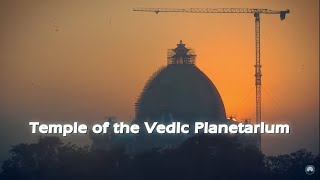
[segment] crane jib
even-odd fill
[[[286,14],[290,12],[289,9],[283,10],[275,10],[265,9],[245,8],[134,8],[133,11],[156,12],[154,13],[165,12],[170,12],[198,13],[252,13],[271,14],[280,14],[281,17],[285,17]]]

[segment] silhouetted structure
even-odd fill
[[[255,19],[255,39],[256,53],[255,74],[256,96],[256,123],[259,124],[261,123],[261,107],[262,103],[261,92],[262,76],[261,69],[260,44],[260,25],[261,17],[260,19],[261,14],[280,14],[280,20],[284,20],[286,16],[290,11],[289,9],[283,10],[277,10],[250,8],[134,8],[133,11],[154,12],[157,14],[160,12],[163,13],[171,13],[175,12],[182,13],[240,13],[253,14]],[[261,151],[261,136],[259,133],[258,142],[258,147]]]
[[[192,129],[195,122],[200,121],[205,121],[211,123],[217,123],[229,124],[237,122],[226,118],[225,108],[221,97],[216,87],[206,75],[195,65],[196,61],[196,55],[192,49],[186,47],[181,40],[174,49],[169,49],[167,55],[167,65],[161,68],[154,73],[146,83],[135,105],[136,115],[132,123],[138,124],[144,128],[144,122],[158,122],[162,124],[168,124],[172,122],[178,122],[190,124],[190,129]],[[128,153],[133,154],[155,148],[159,147],[164,148],[175,148],[185,140],[193,135],[193,133],[187,134],[150,134],[146,133],[142,127],[139,134],[135,135],[127,134],[118,134],[114,136],[111,132],[105,135],[90,135],[95,148],[107,150],[114,146],[125,145]],[[257,134],[247,135],[241,135],[237,140],[241,142],[242,146],[249,146],[258,147],[257,139]]]
[[[154,121],[166,118],[170,118],[178,121],[192,124],[194,121],[205,120],[211,122],[224,121],[226,120],[225,109],[222,100],[218,91],[214,84],[210,80],[200,69],[196,67],[195,62],[196,54],[190,49],[185,47],[181,40],[176,48],[168,50],[167,66],[162,68],[155,72],[147,82],[141,94],[136,103],[136,117],[135,122],[137,123],[145,121]]]

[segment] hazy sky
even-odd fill
[[[31,138],[30,129],[27,123],[34,119],[50,122],[71,122],[76,120],[86,122],[95,122],[111,115],[125,121],[130,121],[134,116],[134,104],[145,83],[154,71],[166,64],[167,48],[174,48],[180,39],[197,52],[197,65],[213,82],[221,94],[228,116],[233,115],[238,119],[249,118],[254,120],[255,112],[254,65],[255,59],[254,18],[252,14],[202,14],[164,13],[160,14],[136,12],[131,11],[135,7],[172,7],[181,8],[194,7],[225,8],[229,7],[246,8],[291,9],[285,21],[280,21],[279,15],[261,15],[261,55],[263,79],[262,98],[262,120],[269,123],[287,123],[291,125],[291,135],[264,135],[263,140],[263,151],[268,154],[275,154],[291,152],[300,148],[308,148],[318,153],[319,146],[319,2],[315,0],[245,0],[241,1],[237,0],[177,0],[77,1],[0,1],[0,137],[2,153],[8,150],[8,146]]]

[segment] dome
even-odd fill
[[[221,97],[217,89],[207,76],[195,65],[195,58],[196,56],[191,49],[186,48],[184,44],[180,41],[176,48],[168,51],[168,65],[160,69],[152,75],[150,79],[146,84],[141,94],[136,103],[136,121],[141,122],[151,120],[157,120],[169,117],[169,118],[187,123],[191,123],[198,120],[215,121],[226,120],[225,109]]]
[[[179,119],[183,121],[193,121],[201,119],[209,119],[213,121],[224,119],[226,118],[224,106],[222,100],[218,91],[214,85],[206,75],[198,68],[192,64],[170,64],[160,70],[149,80],[136,104],[136,120],[140,119],[144,121],[148,119],[158,119],[166,115],[171,115],[175,119]]]

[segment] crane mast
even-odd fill
[[[256,53],[255,72],[255,77],[256,95],[256,124],[260,124],[261,122],[261,106],[262,102],[261,95],[261,80],[262,74],[261,74],[260,53],[260,14],[259,12],[255,12],[254,14],[255,20],[255,35],[256,45],[255,43],[256,49]],[[258,137],[258,147],[260,151],[261,149],[261,134],[259,134]]]
[[[255,73],[256,99],[256,123],[259,124],[261,123],[261,107],[262,103],[261,96],[261,79],[262,75],[261,71],[260,48],[260,14],[280,14],[280,20],[284,20],[287,13],[290,13],[289,9],[283,10],[258,9],[250,8],[134,8],[133,11],[151,12],[155,12],[157,14],[161,12],[166,13],[222,13],[246,13],[253,14],[255,19],[255,38],[256,54],[255,69]],[[258,147],[261,151],[261,134],[259,134],[258,139]]]

